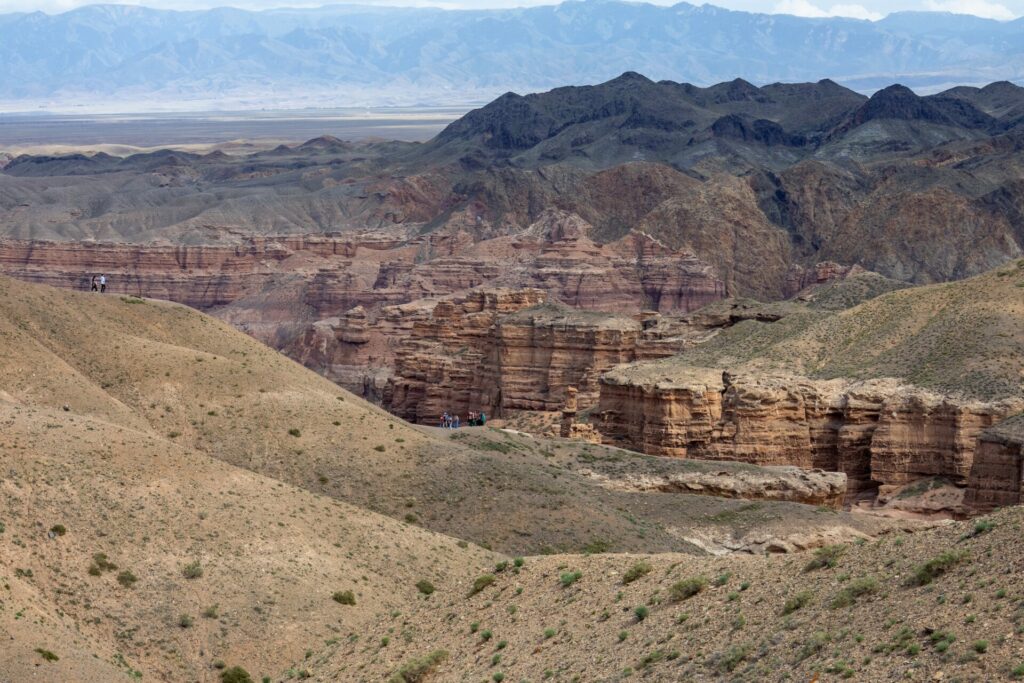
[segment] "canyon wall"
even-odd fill
[[[587,406],[597,401],[599,375],[619,363],[633,361],[642,325],[627,315],[577,311],[562,304],[544,303],[547,295],[540,289],[517,290],[483,290],[436,303],[430,313],[413,323],[409,336],[400,343],[384,404],[394,413],[412,421],[434,422],[444,410],[462,415],[471,410],[481,410],[494,417],[509,409],[554,411],[561,409],[568,387],[580,388],[580,402]]]
[[[922,478],[943,477],[964,488],[976,479],[976,452],[980,450],[995,463],[999,460],[990,437],[984,437],[985,430],[1024,408],[1024,401],[980,402],[962,401],[906,386],[892,380],[873,380],[853,383],[842,380],[815,380],[783,375],[734,376],[712,370],[639,364],[616,369],[602,376],[599,406],[593,411],[597,429],[607,441],[649,453],[676,457],[738,461],[761,465],[783,464],[845,472],[850,494],[875,489],[885,492]]]
[[[969,477],[969,482],[964,501],[966,506],[979,511],[988,511],[1001,506],[1021,504],[1024,500],[1024,416],[1015,416],[983,432],[980,437]]]

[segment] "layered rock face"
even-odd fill
[[[709,370],[687,370],[672,377],[659,377],[648,368],[635,366],[616,369],[602,377],[600,403],[594,412],[598,429],[609,442],[624,444],[649,453],[679,457],[740,461],[761,465],[783,464],[845,472],[851,493],[882,487],[883,492],[921,478],[937,476],[946,478],[961,486],[969,486],[982,431],[1024,407],[1024,402],[961,402],[887,380],[851,383],[840,380],[822,381],[789,376],[732,376]]]
[[[1021,504],[1024,500],[1024,416],[1015,416],[983,432],[979,439],[964,501],[965,506],[975,510],[986,511],[1002,506]]]
[[[447,409],[519,407],[557,410],[565,385],[579,385],[586,404],[597,398],[597,375],[620,362],[672,353],[670,346],[635,355],[640,326],[630,318],[623,329],[594,329],[563,314],[559,322],[533,318],[493,325],[497,317],[549,299],[575,308],[633,316],[684,313],[726,296],[724,282],[689,250],[674,250],[643,233],[632,233],[604,245],[591,240],[592,227],[574,214],[552,209],[516,235],[479,240],[460,224],[425,235],[361,234],[269,237],[236,235],[230,245],[181,246],[0,240],[0,271],[28,281],[87,290],[92,274],[106,274],[110,293],[170,299],[206,310],[366,398],[393,404],[401,415],[429,415]],[[442,394],[417,407],[421,382]],[[470,356],[453,359],[452,352],[468,344]],[[501,290],[494,301],[476,291]]]
[[[588,406],[597,400],[599,375],[617,364],[634,359],[641,324],[624,315],[581,312],[558,304],[537,305],[547,297],[540,289],[477,291],[466,296],[438,302],[428,316],[415,322],[410,335],[397,350],[393,376],[384,404],[393,412],[412,421],[434,421],[444,410],[462,415],[471,410],[482,410],[495,417],[507,409],[556,411],[562,407],[568,387],[579,388],[579,405]]]

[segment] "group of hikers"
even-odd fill
[[[99,276],[93,275],[91,279],[91,291],[97,291],[101,293],[105,293],[107,285],[107,280],[105,274],[100,274]]]
[[[458,429],[461,425],[461,420],[459,415],[451,415],[446,410],[441,417],[439,427],[446,429]],[[484,426],[486,423],[486,415],[483,411],[479,412],[469,411],[467,426]]]

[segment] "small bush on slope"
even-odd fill
[[[908,579],[907,584],[911,586],[926,586],[951,569],[965,560],[968,556],[968,552],[947,551],[930,560],[919,567],[913,576]]]
[[[446,650],[436,650],[423,657],[412,661],[406,664],[389,679],[389,683],[419,683],[440,664],[448,658],[449,654]]]

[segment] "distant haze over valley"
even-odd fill
[[[343,5],[320,8],[255,11],[226,8],[185,12],[112,5],[93,5],[51,16],[41,12],[0,14],[0,111],[151,111],[325,107],[466,105],[484,102],[506,91],[531,92],[564,85],[602,82],[630,69],[650,77],[706,85],[739,77],[756,84],[832,79],[861,92],[871,92],[898,81],[920,92],[936,92],[954,84],[976,84],[1020,79],[1024,65],[1024,19],[1001,21],[944,13],[902,12],[874,21],[749,13],[683,3],[673,6],[593,1],[527,8],[464,11]]]

